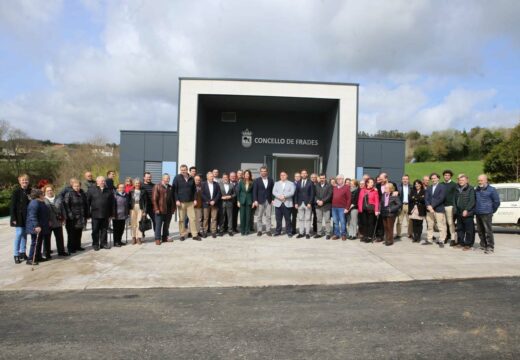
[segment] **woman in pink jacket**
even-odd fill
[[[376,221],[376,217],[378,217],[380,210],[379,208],[380,204],[378,191],[374,186],[374,180],[370,178],[365,181],[365,188],[360,190],[358,201],[358,209],[360,220],[360,229],[361,237],[360,241],[367,242],[367,243],[372,242]]]

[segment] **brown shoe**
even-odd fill
[[[333,240],[338,240],[339,238],[339,237],[335,235],[330,239]]]
[[[471,249],[471,247],[467,246],[463,246],[465,247],[461,250],[466,251],[472,250]]]
[[[157,245],[161,245],[161,240],[155,240],[155,244]]]
[[[137,242],[136,238],[134,236],[132,239],[132,245],[135,245]]]
[[[347,237],[346,239],[346,236],[342,235],[344,236],[341,237],[342,241],[346,241]]]
[[[137,238],[137,243],[138,245],[142,245],[142,241],[141,238]]]

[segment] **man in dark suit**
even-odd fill
[[[440,233],[440,235],[438,243],[439,247],[444,247],[444,239],[446,239],[447,231],[444,205],[446,196],[446,190],[444,184],[439,183],[440,178],[437,173],[433,173],[430,175],[431,185],[426,189],[425,196],[425,202],[427,209],[427,214],[426,218],[427,222],[427,240],[421,244],[426,245],[430,244],[433,239],[434,226],[436,222]]]
[[[230,184],[229,180],[229,176],[227,173],[223,173],[222,180],[220,184],[221,200],[221,204],[220,209],[222,210],[222,214],[219,225],[220,235],[222,236],[224,232],[224,224],[227,224],[226,228],[229,236],[233,236],[232,226],[233,216],[233,209],[236,202],[236,197],[235,188]]]
[[[217,224],[219,204],[221,197],[220,187],[218,183],[214,181],[213,172],[208,172],[206,176],[207,180],[202,186],[202,191],[203,211],[204,215],[203,236],[207,238],[207,232],[211,230],[212,237],[216,239],[217,233]]]
[[[297,230],[297,225],[298,209],[294,206],[293,206],[291,210],[291,225],[293,233],[295,233],[299,230]],[[296,187],[297,183],[301,180],[301,176],[300,172],[296,172],[294,175],[294,181],[293,181],[296,190]],[[296,204],[294,201],[294,197],[293,200],[294,205]]]
[[[108,249],[107,238],[107,232],[109,224],[109,220],[113,217],[114,205],[114,193],[106,187],[104,176],[99,176],[96,180],[96,186],[90,187],[87,193],[87,200],[90,217],[92,218],[92,242],[93,248],[96,252],[101,248]]]
[[[253,183],[253,205],[256,209],[255,215],[257,227],[257,235],[261,237],[263,230],[263,226],[264,224],[267,236],[271,236],[271,221],[272,207],[271,205],[273,198],[272,192],[274,184],[273,179],[268,176],[268,170],[266,166],[262,166],[260,169],[260,177],[256,178]]]
[[[295,201],[294,205],[298,210],[299,232],[298,238],[305,236],[308,240],[310,237],[311,220],[312,210],[312,204],[314,200],[315,192],[314,184],[312,182],[308,177],[308,172],[304,169],[300,171],[301,176],[301,180],[296,184]]]

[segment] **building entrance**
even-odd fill
[[[312,172],[319,174],[322,166],[321,161],[321,157],[318,155],[285,154],[274,154],[271,156],[266,156],[266,160],[265,162],[269,168],[271,174],[275,181],[279,180],[279,175],[280,171],[286,171],[290,180],[294,180],[294,173],[306,169],[310,175]]]

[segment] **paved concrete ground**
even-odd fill
[[[0,292],[0,358],[83,359],[365,359],[520,359],[520,278],[503,278],[497,279],[443,281],[421,281],[329,286],[246,288],[164,289],[114,289],[59,292],[25,291],[17,292]]]
[[[0,228],[0,290],[47,290],[113,288],[262,286],[280,285],[348,284],[353,283],[508,276],[520,276],[520,236],[513,234],[500,234],[496,236],[496,253],[488,256],[479,250],[464,252],[447,247],[442,250],[436,246],[421,246],[404,239],[390,248],[380,244],[365,244],[358,241],[327,241],[323,238],[309,240],[283,237],[227,236],[215,239],[208,238],[200,242],[190,240],[183,242],[178,241],[156,246],[150,238],[144,246],[133,245],[95,252],[90,249],[90,233],[84,232],[83,243],[89,250],[68,258],[56,258],[37,266],[35,271],[25,264],[15,265],[12,258],[12,240],[14,231],[4,221]]]

